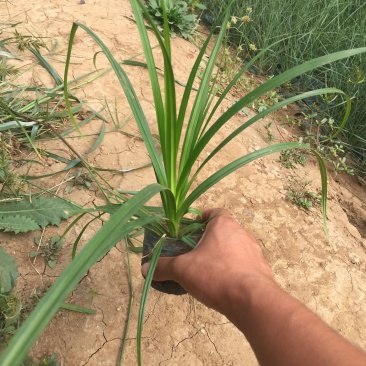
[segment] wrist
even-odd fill
[[[283,291],[278,286],[272,277],[264,275],[256,275],[254,276],[246,276],[238,281],[233,281],[233,285],[227,288],[227,301],[225,302],[226,306],[223,312],[226,317],[235,324],[238,328],[242,330],[240,325],[244,322],[247,315],[253,311],[253,309],[260,307],[265,307],[271,302],[270,298]]]

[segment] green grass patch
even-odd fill
[[[233,44],[243,50],[240,56],[244,60],[250,59],[261,50],[278,41],[269,52],[262,54],[255,63],[255,68],[258,73],[268,75],[277,75],[303,62],[329,53],[347,49],[365,46],[366,23],[364,17],[366,10],[366,2],[359,0],[310,0],[305,2],[298,0],[258,0],[251,6],[244,2],[236,2],[233,7],[231,20],[227,26],[230,30],[230,39]],[[335,87],[341,89],[352,98],[352,110],[348,122],[341,135],[344,146],[355,162],[355,170],[360,174],[366,173],[366,84],[366,54],[361,54],[355,57],[335,62],[293,79],[288,84],[287,94],[296,94],[302,91],[316,89],[320,87]],[[308,113],[318,113],[317,119],[333,118],[337,126],[341,125],[342,101],[338,98],[326,98],[318,97],[307,100],[302,106]],[[208,7],[208,12],[213,19],[217,18],[227,3],[223,0],[206,1],[201,1]]]

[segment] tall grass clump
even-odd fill
[[[257,0],[253,2],[235,2],[232,13],[237,17],[230,23],[231,41],[237,46],[243,48],[243,58],[249,58],[253,53],[253,48],[261,50],[277,41],[282,41],[272,47],[270,52],[264,53],[256,62],[257,71],[262,74],[271,75],[281,73],[303,62],[323,55],[341,50],[365,46],[366,23],[364,17],[366,10],[366,2],[362,0],[310,0],[306,1],[298,0]],[[343,141],[357,164],[359,171],[366,173],[366,87],[366,54],[361,54],[357,56],[332,63],[293,80],[290,86],[292,92],[296,93],[302,91],[316,89],[320,87],[338,87],[352,97],[352,110],[348,123],[341,136]],[[318,98],[316,102],[312,101],[307,107],[323,116],[333,117],[337,124],[341,123],[339,103],[337,99],[326,99],[322,100]],[[213,20],[217,17],[225,6],[226,0],[204,1]],[[245,27],[241,27],[241,18],[246,22]]]

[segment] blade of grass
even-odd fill
[[[101,131],[100,132],[98,136],[93,145],[87,154],[89,154],[95,151],[99,146],[104,139],[105,135],[105,123],[102,123]]]
[[[203,116],[209,97],[209,89],[212,75],[216,62],[217,57],[226,31],[226,27],[221,27],[221,29],[212,51],[206,67],[197,92],[189,119],[186,133],[185,133],[179,165],[181,171],[189,159],[189,154],[194,148],[198,138],[201,127],[204,122]],[[224,24],[226,24],[229,18],[229,14],[230,6],[225,15]]]
[[[38,150],[34,144],[31,138],[27,132],[24,127],[18,120],[15,114],[11,108],[0,99],[0,106],[9,113],[14,120],[18,123],[18,125],[26,137],[29,143],[32,147],[32,148],[35,152],[40,160],[42,160],[42,158]]]
[[[96,312],[96,310],[72,304],[64,303],[60,306],[60,308],[68,310],[85,314],[95,314]]]
[[[79,122],[78,125],[79,128],[85,125],[90,122],[90,121],[96,117],[100,118],[100,113],[102,110],[98,111],[100,112],[95,112],[85,119]],[[70,127],[70,128],[60,133],[62,135],[60,136],[65,136],[69,134],[75,130],[75,127]],[[72,108],[72,112],[73,114],[75,113]],[[102,120],[105,122],[106,122],[103,118]]]
[[[286,82],[295,78],[304,73],[313,69],[334,61],[345,58],[365,52],[366,52],[366,47],[361,48],[338,52],[311,60],[293,68],[269,80],[252,91],[229,108],[226,112],[221,115],[202,137],[197,144],[197,149],[191,150],[190,153],[189,159],[186,159],[185,166],[181,167],[179,176],[180,182],[180,187],[179,191],[186,182],[187,177],[192,167],[200,153],[221,127],[233,116],[243,108],[267,92],[281,85]],[[185,174],[181,174],[181,170],[185,170]]]
[[[176,105],[174,76],[171,63],[169,51],[170,46],[169,39],[163,40],[155,24],[143,3],[139,0],[131,0],[131,4],[140,36],[149,73],[154,100],[158,126],[162,155],[164,163],[165,181],[160,180],[155,168],[158,182],[168,187],[174,196],[176,188],[176,158],[178,153],[179,137],[176,133]],[[143,16],[147,19],[160,45],[160,50],[163,54],[164,66],[165,104],[163,104],[159,82],[157,76],[157,71],[150,43],[144,21]],[[166,196],[166,192],[162,192],[161,195],[162,202],[168,217],[173,219],[167,223],[171,228],[173,235],[177,235],[178,225],[175,219],[176,210],[174,197],[170,199]],[[140,132],[143,136],[143,130],[149,126],[144,126],[145,122],[136,120],[139,126]]]
[[[180,136],[177,135],[176,130],[177,121],[176,107],[175,79],[172,68],[171,59],[171,55],[170,32],[166,10],[164,1],[162,1],[162,5],[164,22],[164,40],[166,51],[166,53],[163,52],[164,58],[164,88],[165,106],[164,104],[165,111],[164,115],[165,119],[164,124],[164,129],[166,132],[165,148],[168,153],[164,155],[167,160],[164,160],[168,181],[168,186],[175,196],[176,190],[176,164],[178,152]]]
[[[121,344],[120,349],[118,356],[117,363],[118,366],[122,365],[123,356],[126,344],[130,322],[132,314],[134,299],[134,292],[132,280],[130,257],[128,245],[128,238],[129,237],[125,238],[125,244],[127,260],[127,267],[128,279],[130,294],[130,300],[127,313],[127,316],[123,332]]]
[[[144,314],[148,295],[154,272],[159,258],[165,241],[165,237],[162,237],[157,243],[153,253],[147,275],[145,279],[144,286],[142,292],[138,317],[137,336],[137,355],[138,365],[141,366],[142,362],[141,342],[142,338],[143,324]]]
[[[92,30],[80,23],[74,23],[71,30],[64,77],[64,88],[65,100],[69,108],[69,102],[67,90],[67,81],[73,42],[77,28],[80,27],[88,34],[89,34],[103,51],[111,65],[123,89],[128,100],[137,123],[141,126],[140,130],[144,140],[155,170],[158,180],[161,184],[166,185],[166,176],[158,153],[155,147],[153,138],[144,114],[131,83],[125,72],[102,41]]]
[[[241,167],[257,159],[261,158],[265,156],[282,150],[298,148],[305,148],[309,150],[310,146],[306,144],[302,144],[298,142],[288,142],[284,143],[281,143],[268,146],[259,150],[255,151],[235,160],[219,170],[206,179],[194,189],[184,201],[180,207],[179,206],[178,217],[183,217],[189,208],[192,203],[196,200],[205,192],[214,185],[222,179]]]
[[[183,126],[184,120],[186,116],[186,113],[190,96],[193,89],[193,84],[195,80],[202,60],[208,46],[212,38],[217,27],[222,24],[222,20],[225,15],[225,12],[221,12],[218,17],[204,43],[191,70],[184,92],[180,106],[179,111],[177,122],[178,127],[177,128],[178,133],[180,136]],[[230,7],[233,2],[233,0],[229,4]]]
[[[40,52],[30,47],[29,50],[31,52],[35,55],[37,59],[41,66],[45,68],[45,69],[52,77],[55,81],[57,86],[58,85],[62,85],[63,84],[63,80],[62,79],[55,69],[52,66],[40,53]]]
[[[344,95],[347,102],[347,106],[350,106],[350,99],[340,90],[333,88],[328,88],[308,92],[286,99],[264,110],[256,115],[236,129],[217,146],[214,149],[204,160],[197,170],[187,183],[188,177],[191,172],[191,166],[187,164],[184,170],[181,172],[177,190],[178,194],[178,207],[184,199],[186,194],[199,173],[206,164],[225,146],[234,139],[237,135],[256,122],[261,119],[286,105],[291,104],[301,99],[320,94],[337,93]],[[196,149],[190,153],[190,161],[196,161],[201,152],[210,140],[205,134],[197,144]],[[346,111],[345,117],[348,116]]]
[[[322,158],[316,150],[312,149],[311,151],[313,154],[317,159],[321,176],[322,191],[321,202],[322,212],[323,224],[324,230],[328,240],[328,242],[332,247],[332,244],[330,240],[328,228],[327,223],[327,170],[324,162]]]
[[[73,259],[75,258],[78,245],[85,231],[91,223],[95,221],[96,219],[100,219],[100,218],[102,215],[102,213],[101,213],[88,222],[87,224],[83,225],[83,227],[79,234],[78,235],[73,245],[71,256],[72,260]],[[79,220],[77,220],[78,222],[81,218],[81,215],[77,218]],[[73,221],[72,226],[74,226],[76,222],[74,222]],[[66,234],[65,232],[63,236]],[[71,229],[71,224],[70,227]]]

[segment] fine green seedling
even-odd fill
[[[47,244],[41,244],[41,237],[35,237],[34,240],[37,249],[30,252],[29,255],[30,258],[35,258],[40,255],[44,260],[47,265],[51,268],[55,267],[57,263],[57,259],[63,246],[65,242],[65,239],[58,236],[53,236]]]
[[[347,160],[346,147],[347,144],[336,138],[329,138],[336,128],[334,119],[330,117],[329,118],[323,117],[322,119],[318,119],[316,113],[310,117],[305,115],[305,120],[302,125],[305,132],[304,140],[315,146],[317,150],[324,160],[332,165],[333,170],[337,173],[343,171],[351,175],[355,174],[353,169]]]
[[[81,167],[70,174],[70,178],[68,180],[68,184],[63,191],[67,194],[71,193],[74,189],[76,186],[77,188],[78,189],[84,189],[94,191],[98,188],[95,186],[94,179],[90,176],[89,172],[84,171]]]
[[[53,353],[53,354],[41,357],[37,360],[31,359],[33,358],[28,357],[22,362],[21,366],[61,366],[61,364],[59,360],[59,357],[57,353]]]
[[[308,159],[308,155],[305,151],[296,149],[292,149],[294,150],[286,150],[281,152],[280,155],[279,160],[278,160],[284,167],[288,169],[295,168],[297,163],[298,164],[304,166],[305,166]]]
[[[264,127],[267,133],[267,137],[269,142],[273,141],[275,139],[275,135],[272,133],[271,128],[272,122],[268,122],[270,123],[267,123]],[[282,155],[282,154],[286,152],[287,152],[292,150],[286,150],[281,152],[281,157]]]
[[[307,187],[311,184],[311,181],[302,181],[299,179],[293,179],[291,184],[288,188],[288,193],[287,197],[289,201],[306,210],[308,210],[315,205],[321,203],[321,195],[309,190]]]
[[[300,128],[303,133],[299,132],[295,132],[295,134],[301,134],[302,141],[310,144],[321,155],[325,162],[329,163],[331,168],[336,173],[343,171],[351,175],[354,175],[354,168],[350,165],[352,164],[347,153],[348,148],[347,143],[341,141],[338,137],[330,138],[336,129],[334,118],[322,118],[321,120],[317,119],[318,115],[315,113],[311,115],[303,114],[303,118],[293,118],[286,116],[285,121],[292,127],[296,126]],[[279,160],[285,168],[294,168],[296,163],[305,166],[308,156],[304,151],[299,151],[293,150],[295,151],[282,151]]]
[[[67,77],[69,73],[70,61],[76,31],[80,28],[93,38],[108,59],[126,96],[150,157],[157,183],[153,183],[131,195],[120,195],[120,203],[85,209],[85,213],[96,211],[111,214],[102,227],[76,255],[45,295],[13,338],[0,358],[1,365],[8,366],[17,365],[68,296],[91,266],[99,260],[122,239],[144,227],[152,228],[161,237],[152,256],[151,263],[143,289],[138,320],[137,349],[138,365],[142,364],[142,343],[143,317],[154,269],[166,237],[179,238],[189,240],[189,235],[197,229],[199,223],[187,220],[186,214],[198,210],[192,210],[192,205],[210,188],[236,170],[255,160],[276,152],[296,148],[310,150],[310,145],[299,142],[276,143],[235,159],[205,179],[201,180],[201,172],[220,151],[237,136],[256,122],[283,107],[306,97],[328,94],[340,94],[345,99],[345,114],[340,128],[335,131],[334,137],[341,131],[350,113],[350,99],[340,90],[333,88],[324,88],[303,93],[278,102],[245,121],[212,149],[209,155],[204,154],[204,150],[213,141],[217,134],[234,115],[267,93],[302,74],[331,62],[366,52],[366,48],[355,49],[337,52],[308,61],[264,82],[228,108],[219,108],[235,83],[267,48],[262,50],[238,72],[218,98],[214,97],[212,81],[218,55],[227,31],[225,26],[218,26],[229,21],[231,4],[222,12],[197,57],[184,88],[183,96],[177,102],[176,85],[172,63],[172,51],[169,26],[163,0],[164,27],[162,36],[143,3],[138,0],[130,0],[145,55],[149,80],[152,89],[159,139],[159,150],[140,102],[129,78],[120,62],[115,59],[103,41],[91,29],[80,23],[74,23],[71,30],[64,79],[64,92],[67,103],[69,98]],[[156,38],[164,61],[163,81],[160,85],[158,72],[149,39],[145,19]],[[321,203],[325,230],[326,224],[327,175],[324,163],[319,154],[312,150],[319,163],[322,185]],[[214,32],[218,27],[219,33],[196,92],[193,88],[200,65]],[[155,194],[160,194],[162,207],[151,207],[145,205]],[[202,163],[197,167],[196,163],[199,158]]]

